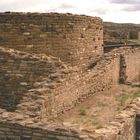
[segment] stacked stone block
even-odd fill
[[[62,62],[59,61],[59,59],[52,57],[34,55],[13,50],[14,49],[7,49],[0,47],[0,107],[3,108],[7,109],[9,111],[14,111],[16,108],[16,106],[20,101],[23,97],[23,96],[29,89],[36,88],[36,83],[42,82],[43,78],[49,81],[50,80],[49,78],[51,74],[54,74],[58,72],[56,71],[60,71],[65,68]]]
[[[28,14],[10,13],[0,13],[0,33],[1,31],[0,40],[0,45],[4,45],[5,47],[9,47],[19,49],[17,50],[22,50],[33,53],[44,53],[48,55],[52,55],[59,58],[65,62],[72,65],[85,65],[91,61],[92,57],[103,54],[103,30],[102,21],[100,18],[94,17],[83,16],[68,14],[59,14],[55,13],[43,14],[34,14],[26,13]]]

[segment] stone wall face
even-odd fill
[[[0,107],[5,109],[0,109],[0,140],[82,140],[135,140],[135,122],[136,108],[140,108],[140,99],[138,99],[136,103],[132,105],[131,109],[124,111],[116,117],[115,121],[108,127],[90,132],[88,131],[67,128],[63,125],[57,126],[48,123],[46,119],[51,119],[68,110],[75,106],[89,96],[111,88],[111,86],[119,83],[120,75],[122,69],[121,64],[122,58],[119,56],[123,55],[123,68],[126,63],[126,66],[123,72],[128,77],[125,81],[139,81],[140,67],[140,63],[139,58],[140,48],[130,47],[116,49],[103,55],[103,47],[102,49],[103,38],[102,31],[103,31],[101,19],[84,16],[80,16],[68,14],[36,14],[2,13],[0,16],[0,45],[4,45],[4,47],[0,47]],[[71,65],[78,66],[80,67],[70,67],[64,64],[61,60]],[[86,65],[84,69],[79,66]],[[46,55],[52,55],[57,57],[48,56]],[[95,56],[99,55],[95,60]]]
[[[91,95],[104,91],[106,89],[110,89],[111,86],[119,84],[120,76],[120,70],[122,69],[120,65],[120,60],[121,62],[120,56],[123,54],[125,61],[126,69],[124,74],[125,78],[124,83],[128,81],[133,82],[135,78],[135,82],[139,82],[139,77],[140,71],[139,73],[140,67],[139,62],[139,57],[140,49],[138,48],[134,49],[130,47],[131,48],[127,48],[117,49],[112,52],[111,52],[100,59],[96,66],[84,73],[80,74],[76,74],[71,77],[74,77],[74,79],[69,80],[59,86],[59,87],[52,91],[53,95],[53,103],[52,107],[56,114],[62,113],[70,109],[80,102],[84,101],[83,100]],[[131,68],[132,64],[133,66],[132,70]],[[135,73],[134,75],[132,74]]]
[[[81,130],[74,128],[69,128],[65,126],[54,126],[56,125],[49,126],[48,124],[41,122],[37,124],[37,123],[32,124],[29,120],[27,126],[25,126],[21,119],[20,115],[17,116],[11,113],[11,117],[16,116],[17,122],[13,121],[6,116],[7,113],[1,110],[0,118],[4,118],[2,119],[4,120],[0,119],[0,140],[51,140],[135,140],[136,132],[136,123],[135,125],[136,119],[136,115],[140,115],[140,108],[139,110],[140,102],[140,98],[137,98],[124,110],[118,114],[113,122],[110,122],[110,124],[104,128],[97,129],[91,130],[85,129]]]
[[[140,30],[138,33],[138,40],[140,40]]]
[[[133,53],[131,54],[133,55],[127,55],[125,56],[126,62],[127,65],[125,66],[127,67],[126,70],[126,75],[128,76],[127,81],[132,82],[139,82],[140,80],[140,52],[138,51]]]
[[[0,140],[31,140],[69,140],[78,140],[80,139],[78,133],[75,131],[68,128],[62,127],[55,127],[49,128],[46,124],[46,129],[36,128],[26,127],[21,125],[8,123],[1,123],[0,126]]]
[[[33,53],[44,53],[58,57],[67,63],[74,65],[81,64],[85,64],[90,61],[90,59],[94,56],[103,54],[103,30],[102,21],[100,18],[67,14],[54,14],[56,13],[48,14],[22,14],[10,13],[12,14],[0,13],[0,33],[1,31],[0,40],[0,45],[4,45],[6,47],[10,47],[15,48],[19,50],[22,50]]]
[[[40,140],[47,139],[52,140],[54,139],[59,140],[63,139],[76,140],[98,140],[102,139],[109,140],[135,140],[135,116],[134,111],[128,110],[116,117],[115,123],[113,122],[109,127],[97,130],[93,133],[86,133],[79,130],[73,133],[73,131],[66,129],[54,129],[50,133],[51,128],[47,129],[48,125],[43,122],[39,122],[42,118],[37,119],[32,112],[35,111],[36,113],[36,108],[32,109],[28,103],[27,109],[23,110],[24,106],[24,100],[22,100],[22,107],[16,110],[21,114],[17,114],[0,110],[0,121],[1,119],[0,128],[0,138],[3,140],[7,140],[8,138],[20,140],[26,139],[31,140],[37,139]],[[53,98],[53,104],[50,103],[50,107],[52,111],[50,115],[55,115],[66,111],[72,108],[76,104],[80,102],[92,94],[102,91],[105,89],[109,89],[113,84],[117,84],[119,79],[120,58],[120,54],[123,54],[126,61],[126,65],[129,65],[128,55],[134,62],[137,57],[132,58],[140,52],[139,48],[133,48],[129,47],[129,48],[116,49],[100,58],[96,65],[95,65],[89,69],[84,73],[79,74],[77,73],[69,76],[75,78],[75,80],[72,78],[65,83],[62,82],[58,87],[51,89],[51,93]],[[38,97],[32,98],[31,93],[28,97],[30,103],[33,102],[36,104],[38,103],[36,101]],[[48,103],[50,100],[45,101],[47,96],[45,91],[45,95],[41,97],[45,100],[44,106],[47,108]],[[46,116],[46,110],[40,109],[39,111],[39,115],[42,114]],[[139,99],[137,105],[139,109]],[[136,106],[132,105],[135,110]],[[5,49],[0,51],[5,52]],[[41,92],[36,94],[41,95]],[[27,98],[25,103],[27,105]],[[7,54],[7,58],[9,53],[5,53]],[[63,126],[59,127],[63,128]],[[30,56],[28,59],[29,60]],[[130,67],[125,67],[128,68]]]
[[[86,98],[96,93],[99,93],[105,90],[106,89],[110,89],[112,85],[114,85],[118,83],[119,79],[119,57],[117,58],[112,58],[111,62],[105,61],[104,60],[98,63],[101,63],[97,65],[97,69],[95,68],[94,70],[94,68],[90,71],[84,74],[80,75],[75,75],[75,79],[72,79],[72,80],[65,83],[53,92],[55,97],[54,98],[54,102],[53,106],[55,111],[59,113],[62,113],[68,110],[73,107],[77,104],[81,102]]]
[[[7,109],[9,111],[14,111],[16,108],[16,106],[20,101],[23,97],[24,93],[25,93],[30,89],[36,88],[36,84],[42,81],[43,78],[48,78],[45,80],[49,80],[49,76],[64,68],[63,64],[56,58],[46,57],[42,58],[36,55],[32,55],[27,53],[24,53],[10,49],[4,49],[0,47],[0,107],[3,108]]]
[[[95,66],[89,68],[84,72],[76,71],[68,74],[66,71],[66,77],[60,73],[60,69],[65,70],[63,65],[58,61],[50,61],[51,65],[48,61],[34,61],[33,65],[32,62],[33,58],[27,57],[29,61],[24,61],[24,58],[17,59],[12,63],[11,63],[12,57],[6,57],[7,61],[1,63],[2,65],[1,73],[3,78],[1,83],[3,83],[6,75],[10,78],[12,82],[8,81],[4,82],[8,84],[1,84],[1,89],[7,89],[7,92],[2,92],[0,97],[5,99],[8,96],[10,102],[18,109],[18,112],[23,112],[28,115],[28,114],[32,114],[41,118],[52,115],[54,117],[70,109],[75,106],[86,98],[93,94],[98,93],[110,88],[111,86],[119,83],[120,61],[120,54],[123,54],[126,62],[126,69],[129,68],[130,62],[127,58],[129,56],[131,61],[133,56],[139,53],[139,48],[133,48],[129,47],[129,48],[116,49],[100,58]],[[138,63],[134,69],[137,71],[135,75],[131,75],[131,71],[126,71],[126,75],[129,78],[125,80],[134,79],[138,79],[139,69]],[[1,103],[1,107],[7,107],[7,102],[5,102],[9,100],[3,100]],[[26,66],[20,67],[21,62],[26,62]],[[18,102],[17,104],[15,98],[13,100],[13,95],[11,92],[12,90]],[[15,76],[20,74],[25,76],[19,78]],[[137,62],[137,58],[134,58],[132,62]],[[40,83],[40,86],[36,87],[36,83]],[[28,91],[28,89],[31,89],[34,88],[32,91]],[[9,86],[9,88],[5,88],[5,85]],[[40,111],[42,113],[38,113],[36,110]],[[20,73],[17,71],[21,68]],[[13,64],[10,68],[9,64]],[[35,73],[39,71],[39,75]],[[20,96],[21,101],[18,100]],[[19,64],[15,61],[18,60]],[[30,75],[33,77],[30,79]],[[7,69],[6,66],[9,66]],[[41,67],[37,67],[40,65]],[[2,106],[5,104],[6,106]]]

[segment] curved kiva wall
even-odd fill
[[[96,55],[102,55],[103,51],[103,28],[102,19],[95,17],[83,16],[68,14],[63,14],[51,13],[47,14],[29,13],[0,13],[0,45],[2,46],[16,48],[16,49],[33,53],[44,53],[48,55],[52,55],[59,58],[67,63],[74,65],[80,64],[84,64],[89,63],[92,58]]]

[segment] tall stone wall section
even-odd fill
[[[33,53],[43,53],[57,57],[58,57],[65,62],[74,65],[81,64],[85,64],[89,63],[92,58],[97,55],[103,55],[103,32],[102,19],[95,17],[81,16],[69,14],[59,14],[55,13],[45,14],[32,14],[28,13],[23,14],[19,13],[0,13],[0,33],[1,31],[0,40],[0,45],[4,45],[6,47],[11,47],[16,49]]]
[[[18,104],[19,104],[25,93],[30,89],[37,88],[39,84],[41,84],[42,81],[51,82],[50,75],[53,74],[57,73],[59,70],[60,74],[61,76],[61,70],[65,69],[65,67],[63,63],[58,59],[54,57],[41,56],[37,55],[32,55],[28,53],[24,53],[19,51],[16,51],[12,49],[8,49],[0,47],[0,107],[3,108],[7,109],[9,111],[15,111],[17,103]]]
[[[126,55],[125,57],[127,66],[126,64],[127,67],[126,70],[126,74],[128,78],[127,79],[128,82],[136,82],[140,81],[140,52],[138,51],[136,52],[132,52],[132,55]]]
[[[138,31],[138,40],[140,40],[140,31]]]

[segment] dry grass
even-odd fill
[[[131,101],[137,97],[140,97],[140,88],[136,89],[134,92],[130,93],[124,92],[118,96],[117,95],[116,100],[118,100],[119,103],[118,106],[117,110],[119,110],[117,111],[121,110],[127,106]]]
[[[63,123],[66,123],[70,125],[70,124],[78,127],[87,128],[94,128],[98,129],[103,127],[109,124],[119,112],[125,108],[134,98],[139,97],[140,97],[140,89],[124,85],[117,85],[119,86],[115,86],[111,89],[109,91],[105,91],[101,93],[99,93],[87,99],[83,102],[68,112],[61,116],[62,117],[61,120],[63,120]]]

